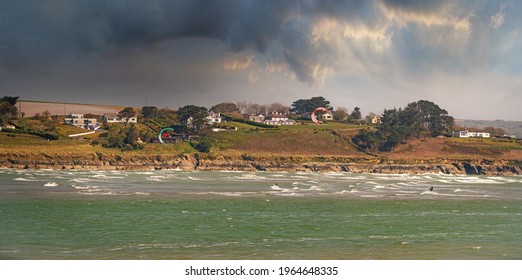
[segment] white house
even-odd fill
[[[276,113],[274,114],[269,115],[264,119],[263,123],[271,125],[294,125],[295,123],[295,121],[290,119],[286,116],[281,114]]]
[[[371,124],[380,124],[381,122],[381,117],[379,116],[373,116],[370,120]]]
[[[65,124],[69,124],[75,126],[79,128],[93,129],[96,127],[97,123],[97,119],[95,118],[84,118],[84,114],[70,114],[64,118],[64,122]]]
[[[0,130],[1,132],[2,128],[9,129],[15,129],[17,128],[13,125],[8,124],[6,125],[2,126],[4,127],[0,126]]]
[[[463,130],[458,132],[458,137],[461,138],[479,137],[484,138],[490,138],[490,133],[484,132],[471,132],[467,130]]]
[[[265,116],[261,114],[259,115],[253,115],[249,116],[249,120],[251,121],[258,122],[263,122],[265,120]]]
[[[207,115],[206,119],[209,124],[220,123],[222,122],[222,119],[220,113],[210,112],[209,111],[208,117]]]
[[[118,114],[109,114],[105,113],[107,114],[102,115],[102,121],[109,123],[122,123],[127,122],[127,119],[125,118],[120,118],[116,115]],[[129,123],[137,123],[137,117],[133,116],[134,117],[129,118]]]
[[[333,114],[330,112],[326,112],[324,113],[320,116],[321,120],[326,121],[331,121],[335,118],[333,118]]]

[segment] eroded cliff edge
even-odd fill
[[[243,155],[233,156],[214,156],[206,154],[162,155],[128,155],[95,153],[83,154],[47,154],[35,151],[21,153],[15,153],[5,152],[0,155],[0,168],[30,169],[67,169],[90,170],[164,170],[169,169],[215,171],[280,171],[293,172],[297,171],[314,172],[342,172],[365,173],[400,174],[411,174],[434,173],[501,176],[514,175],[522,175],[522,160],[459,159],[437,159],[400,161],[380,158],[364,158],[325,156],[247,156]]]

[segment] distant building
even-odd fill
[[[102,121],[109,123],[123,123],[127,122],[127,119],[125,118],[120,118],[116,115],[118,114],[103,114],[102,117]],[[137,117],[134,116],[134,117],[129,118],[129,123],[137,123]]]
[[[511,135],[505,134],[501,137],[508,138],[516,139],[518,137],[515,135]]]
[[[473,137],[484,138],[490,138],[490,133],[484,132],[471,132],[467,130],[463,130],[458,132],[458,137],[461,138],[469,138]]]
[[[17,128],[13,125],[7,124],[8,125],[0,126],[0,131],[3,129],[13,129]]]
[[[381,121],[381,117],[379,116],[373,116],[370,120],[371,124],[379,124],[383,121]]]
[[[84,118],[84,114],[70,114],[64,118],[64,122],[65,124],[69,124],[75,126],[79,128],[82,128],[94,130],[96,128],[97,124],[97,119],[95,118]]]
[[[249,116],[249,120],[251,121],[258,122],[264,122],[265,118],[265,116],[261,114],[259,115],[253,115]]]
[[[222,122],[222,119],[220,113],[210,112],[206,118],[209,124],[220,123]]]
[[[264,119],[263,123],[271,125],[294,125],[296,121],[289,119],[287,116],[277,113],[274,114],[269,115]]]
[[[324,121],[331,121],[335,118],[333,118],[333,114],[330,112],[326,112],[320,116],[321,120]]]

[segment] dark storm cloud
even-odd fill
[[[145,92],[152,99],[154,95],[164,101],[171,97],[186,96],[186,102],[200,98],[206,102],[220,101],[220,94],[230,100],[243,100],[265,95],[269,87],[273,87],[274,96],[291,100],[323,90],[345,96],[347,85],[338,81],[343,79],[360,84],[359,93],[376,94],[381,102],[398,101],[396,92],[410,103],[410,96],[424,92],[452,96],[451,88],[438,91],[441,85],[465,83],[447,83],[448,77],[462,78],[469,85],[461,91],[466,101],[477,100],[477,92],[495,91],[498,87],[475,86],[477,77],[496,76],[497,85],[505,86],[506,97],[520,91],[519,77],[522,72],[522,57],[519,51],[522,44],[521,17],[522,5],[517,1],[472,0],[468,1],[374,0],[177,0],[1,0],[0,5],[0,91],[13,95],[30,95],[23,98],[45,99],[66,96],[75,102],[103,100],[110,96],[115,104],[124,100],[142,100]],[[279,87],[289,94],[276,94]],[[343,84],[338,89],[330,86]]]
[[[323,18],[332,18],[341,22],[361,23],[370,26],[382,16],[375,8],[380,2],[376,1],[348,0],[304,0],[300,1],[280,0],[257,1],[253,0],[183,0],[175,1],[165,0],[135,1],[113,0],[92,0],[88,1],[74,0],[51,0],[45,1],[33,0],[19,1],[7,0],[0,11],[0,67],[14,71],[36,72],[56,61],[67,61],[86,54],[97,53],[102,55],[115,54],[131,49],[145,49],[153,47],[162,42],[184,38],[203,37],[216,39],[226,42],[230,51],[237,52],[250,49],[266,54],[269,48],[275,44],[282,50],[278,53],[270,53],[272,58],[286,63],[299,80],[313,84],[317,82],[317,69],[331,66],[336,58],[329,45],[312,44],[310,34],[314,24]],[[421,1],[387,0],[383,4],[396,9],[410,9],[415,12],[422,12],[436,10],[447,3],[440,1]]]
[[[391,8],[401,9],[413,12],[422,13],[432,13],[438,11],[450,2],[447,0],[435,0],[437,1],[429,0],[383,0],[382,2],[387,6]]]
[[[276,40],[285,51],[281,54],[300,80],[307,81],[311,80],[310,66],[315,62],[309,59],[318,56],[312,52],[308,36],[311,24],[317,17],[326,16],[345,17],[354,16],[368,5],[366,1],[337,1],[333,0],[319,1],[312,0],[294,1],[275,0],[267,1],[239,0],[188,0],[176,1],[162,0],[140,1],[95,0],[87,1],[63,1],[59,0],[41,1],[37,0],[13,1],[8,0],[2,4],[0,12],[0,36],[1,52],[0,59],[1,67],[13,70],[29,70],[40,64],[46,64],[54,60],[77,56],[87,53],[114,53],[131,48],[147,48],[168,40],[195,37],[206,37],[221,40],[227,43],[231,51],[240,51],[251,48],[262,53]]]

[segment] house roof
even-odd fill
[[[271,114],[266,117],[268,118],[289,118],[285,115],[281,114]]]

